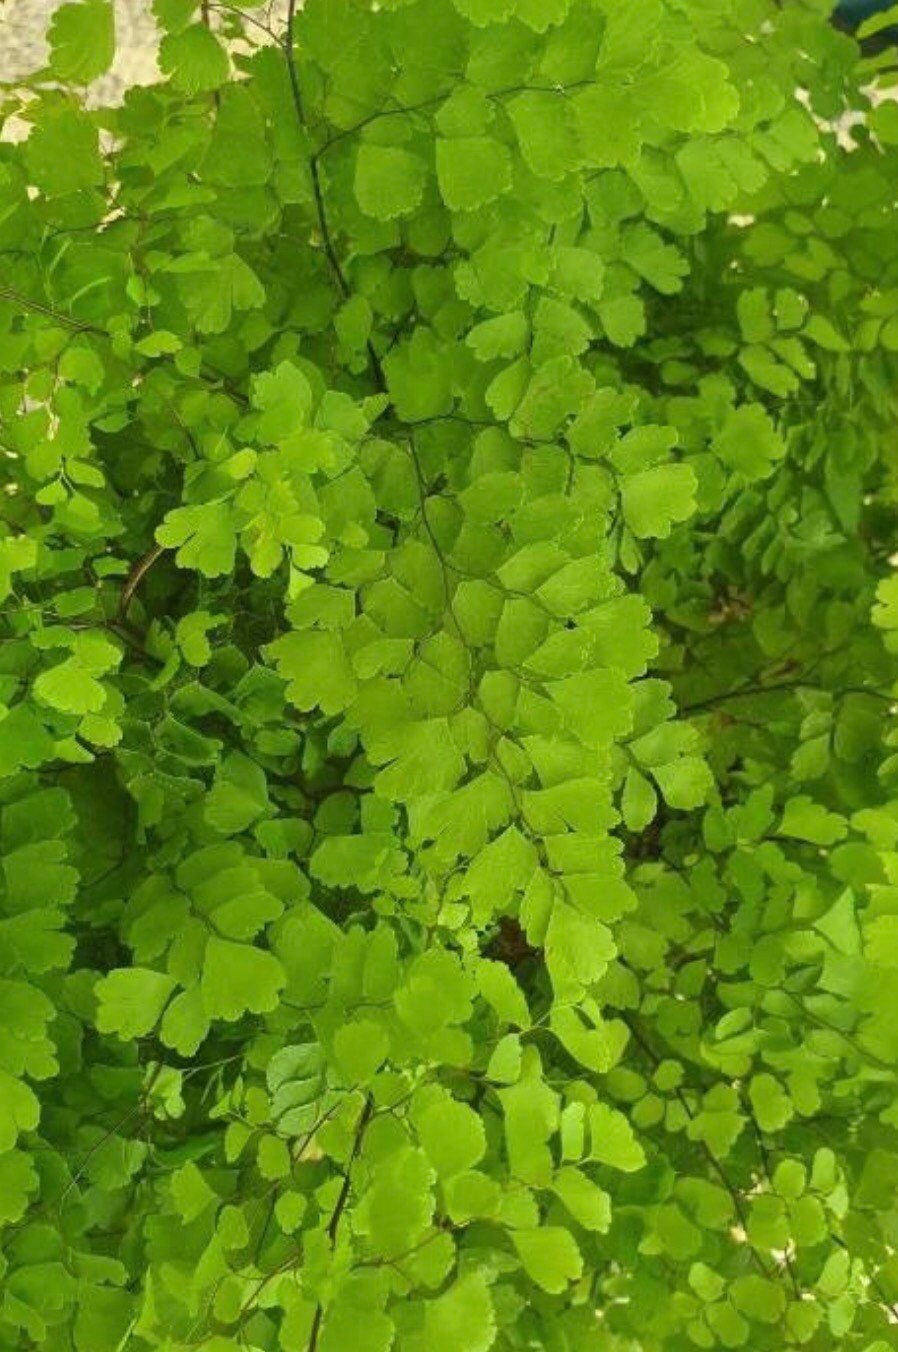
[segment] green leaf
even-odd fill
[[[850,350],[848,342],[839,334],[831,322],[824,316],[814,313],[807,321],[802,332],[805,337],[826,351],[833,352],[846,352]]]
[[[175,987],[175,981],[168,974],[145,968],[133,967],[113,970],[96,984],[95,991],[98,1004],[96,1018],[97,1028],[104,1033],[114,1033],[124,1040],[132,1040],[150,1033],[156,1026]]]
[[[707,1265],[701,1262],[697,1262],[691,1265],[688,1278],[690,1286],[704,1302],[713,1302],[719,1299],[725,1290],[726,1282],[720,1275]]]
[[[115,27],[112,0],[76,0],[59,6],[54,12],[48,32],[51,71],[61,81],[86,85],[104,73],[112,63],[115,50]]]
[[[467,1105],[451,1099],[447,1094],[431,1098],[422,1109],[413,1113],[413,1118],[421,1145],[440,1178],[445,1179],[471,1169],[480,1162],[486,1150],[486,1140],[483,1125],[478,1115]]]
[[[181,618],[176,625],[176,639],[186,660],[194,666],[202,667],[210,661],[212,654],[212,646],[208,638],[209,632],[224,622],[225,616],[211,614],[205,611],[193,611]]]
[[[772,1181],[774,1188],[780,1196],[796,1199],[804,1192],[807,1179],[807,1172],[804,1165],[797,1160],[787,1160],[780,1161],[775,1170]]]
[[[649,99],[655,118],[664,126],[683,131],[719,132],[737,117],[740,102],[738,92],[730,82],[728,68],[723,62],[696,48],[683,48],[679,50],[673,60],[664,63],[660,70],[644,83],[645,96]]]
[[[898,967],[898,948],[895,943],[898,938],[898,916],[890,915],[883,915],[867,921],[864,928],[865,952],[869,961],[877,968],[889,970]]]
[[[628,229],[621,239],[621,253],[625,261],[654,288],[665,295],[674,294],[682,289],[684,276],[688,273],[688,263],[676,248],[664,242],[661,236],[644,224],[639,224]]]
[[[8,1150],[0,1155],[0,1223],[14,1223],[20,1220],[27,1210],[31,1198],[38,1188],[39,1179],[30,1156],[22,1151]],[[4,1130],[0,1124],[0,1131]]]
[[[512,1175],[524,1182],[543,1187],[549,1187],[554,1172],[552,1155],[546,1143],[557,1128],[559,1115],[557,1097],[540,1078],[538,1066],[533,1056],[525,1053],[521,1078],[517,1084],[498,1092],[504,1114],[505,1137],[509,1164]]]
[[[0,1160],[13,1149],[20,1134],[35,1130],[40,1119],[40,1106],[37,1097],[27,1084],[0,1067]]]
[[[774,324],[767,292],[764,288],[750,288],[740,293],[737,302],[737,313],[742,336],[747,343],[754,344],[767,342],[774,337]]]
[[[629,1123],[622,1113],[603,1103],[595,1103],[588,1106],[588,1116],[590,1139],[590,1158],[625,1172],[639,1171],[647,1162],[644,1150],[637,1140]]]
[[[610,1197],[580,1170],[572,1167],[566,1167],[558,1171],[553,1185],[554,1191],[575,1220],[587,1230],[605,1233],[610,1229],[612,1213]]]
[[[381,1160],[374,1174],[372,1185],[363,1197],[356,1214],[373,1252],[377,1255],[387,1257],[398,1254],[415,1245],[429,1225],[433,1214],[434,1202],[432,1191],[433,1174],[429,1162],[422,1151],[403,1144]]]
[[[203,964],[201,989],[204,1006],[210,1017],[234,1021],[247,1012],[260,1013],[269,1012],[277,1006],[279,993],[287,980],[282,967],[271,954],[248,945],[218,938],[212,934],[207,943]]]
[[[632,729],[632,696],[626,680],[618,670],[593,671],[568,677],[551,685],[551,694],[554,702],[562,712],[568,724],[585,746],[598,750],[611,745],[613,741],[626,735]]]
[[[319,704],[324,713],[334,713],[346,708],[355,694],[356,684],[339,634],[319,631],[291,632],[273,643],[268,647],[268,655],[273,659],[282,678],[287,681],[287,698],[299,709],[310,709]]]
[[[618,85],[591,82],[588,87],[575,93],[571,101],[580,145],[587,163],[597,168],[632,167],[637,163],[644,137],[640,111],[630,92]],[[621,117],[622,108],[627,113]]]
[[[254,822],[269,811],[267,780],[262,768],[249,758],[239,753],[234,753],[221,762],[216,775],[215,782],[206,799],[204,813],[206,820],[218,831],[225,835],[231,835],[244,831]]]
[[[673,524],[687,520],[695,509],[696,478],[691,467],[683,464],[658,465],[627,476],[621,483],[621,499],[625,520],[631,531],[639,538],[664,538],[669,537]]]
[[[292,362],[281,361],[273,371],[264,372],[254,377],[252,391],[253,403],[262,413],[258,425],[259,436],[265,442],[277,445],[308,424],[313,404],[313,394],[308,379],[301,369]]]
[[[234,311],[256,310],[265,303],[266,293],[256,274],[238,254],[231,253],[217,260],[214,267],[203,263],[194,271],[184,273],[181,289],[186,307],[197,330],[204,334],[224,333],[232,319]]]
[[[667,804],[671,807],[687,811],[695,809],[707,801],[713,789],[714,781],[711,770],[704,758],[697,755],[687,755],[653,768],[653,774]]]
[[[583,1270],[583,1260],[574,1238],[569,1231],[559,1227],[547,1226],[513,1231],[512,1238],[515,1248],[527,1274],[539,1287],[551,1294],[561,1294],[571,1282],[579,1278]]]
[[[472,1272],[460,1277],[438,1299],[426,1302],[422,1333],[416,1343],[410,1343],[415,1352],[471,1352],[487,1352],[493,1346],[497,1330],[491,1295],[484,1275]]]
[[[231,508],[227,502],[221,501],[201,505],[178,507],[169,512],[156,531],[157,542],[165,548],[176,549],[176,561],[180,567],[195,569],[211,579],[229,573],[234,567],[236,544]]]
[[[622,797],[622,812],[625,823],[629,830],[638,833],[645,829],[654,818],[657,808],[657,797],[649,781],[632,766],[627,772]]]
[[[764,479],[785,453],[785,446],[768,414],[757,404],[745,404],[729,412],[714,446],[716,452],[726,464],[750,480]]]
[[[523,350],[527,340],[528,326],[525,315],[518,310],[510,313],[486,320],[474,327],[467,336],[466,342],[472,349],[480,361],[491,361],[500,357],[511,358],[520,354]]]
[[[41,109],[26,144],[27,167],[31,181],[49,197],[59,197],[81,190],[95,188],[103,182],[104,176],[96,127],[88,115],[70,106],[58,105]]]
[[[898,629],[898,576],[893,575],[882,579],[878,584],[876,590],[876,604],[873,609],[872,615],[873,623],[879,627],[887,630]]]
[[[498,1041],[490,1057],[486,1072],[487,1079],[498,1083],[513,1084],[519,1079],[522,1066],[522,1051],[520,1037],[509,1033]]]
[[[879,32],[884,28],[894,23],[898,17],[898,6],[894,5],[879,8],[879,12],[865,17],[859,24],[857,28],[857,38],[862,40]]]
[[[369,1019],[362,1019],[356,1022],[346,1024],[336,1032],[334,1047],[338,1061],[350,1084],[361,1084],[369,1080],[381,1066],[387,1054],[389,1045],[387,1035],[380,1025]]]
[[[271,1095],[271,1115],[280,1133],[291,1135],[307,1133],[317,1120],[316,1104],[323,1087],[323,1059],[320,1047],[314,1043],[292,1045],[288,1043],[275,1052],[266,1069],[266,1082]]]
[[[480,959],[476,964],[475,977],[479,991],[492,1008],[501,1022],[524,1028],[530,1025],[530,1015],[526,999],[509,968],[504,963]]]
[[[551,1030],[574,1059],[594,1072],[606,1073],[619,1061],[627,1039],[626,1026],[619,1022],[606,1022],[593,1016],[589,1021],[570,1007],[557,1006],[552,1013],[550,1023]],[[559,993],[564,989],[564,982],[553,973]]]
[[[763,1278],[755,1274],[749,1274],[737,1279],[732,1285],[730,1293],[734,1305],[744,1314],[753,1319],[772,1324],[779,1321],[785,1309],[786,1299],[781,1285],[775,1281]]]
[[[799,795],[787,801],[778,829],[779,834],[820,845],[830,845],[842,839],[847,833],[847,823],[837,814],[831,812],[804,795]]]
[[[506,192],[511,187],[511,158],[508,149],[499,142],[487,137],[463,137],[449,140],[443,139],[436,141],[436,166],[438,182],[443,201],[453,212],[472,212],[481,208]]]
[[[762,1130],[770,1132],[781,1130],[791,1119],[794,1113],[794,1107],[788,1095],[773,1075],[763,1073],[753,1077],[749,1086],[749,1094],[757,1121]]]
[[[608,339],[614,346],[627,348],[633,346],[639,338],[645,334],[647,321],[644,302],[636,295],[623,295],[604,298],[597,304],[597,311]]]
[[[898,145],[898,109],[890,100],[880,104],[871,110],[870,119],[870,127],[877,140],[886,145]],[[896,7],[892,6],[893,12]]]
[[[825,914],[814,921],[814,928],[824,935],[831,945],[839,952],[850,956],[860,952],[860,935],[856,915],[855,897],[850,889],[846,889]]]
[[[473,23],[481,27],[506,20],[514,13],[517,5],[517,0],[451,0],[455,7],[462,15]]]
[[[533,173],[548,179],[560,179],[577,166],[580,157],[576,139],[574,122],[566,99],[551,91],[541,92],[530,90],[516,95],[506,105],[506,111],[515,129],[522,156]]]
[[[427,176],[426,164],[419,156],[397,147],[363,143],[358,150],[355,171],[355,196],[363,212],[379,220],[388,220],[413,212],[421,201]]]
[[[569,979],[587,986],[598,981],[604,974],[617,951],[611,932],[603,923],[578,911],[563,902],[555,902],[545,940],[547,966],[552,976],[563,984]]]
[[[72,714],[86,714],[101,710],[107,700],[103,684],[92,675],[76,658],[72,657],[39,674],[34,683],[34,693],[38,700],[55,709]]]
[[[208,1352],[465,1352],[799,1346],[882,1352],[898,1280],[895,954],[898,950],[898,597],[893,432],[898,316],[898,123],[884,56],[860,61],[821,0],[775,6],[760,0],[304,0],[270,34],[261,9],[153,0],[162,83],[135,86],[113,53],[112,0],[66,0],[47,7],[47,69],[4,81],[0,256],[0,1224],[4,1224],[0,1346],[88,1352],[205,1347]]]
[[[212,32],[201,23],[193,23],[180,31],[167,33],[160,44],[158,59],[160,69],[171,78],[172,86],[190,95],[219,88],[229,76],[229,63],[227,54]]]
[[[363,1323],[365,1331],[365,1338],[372,1352],[388,1352],[393,1343],[394,1323],[380,1311],[363,1306],[337,1303],[329,1307],[321,1327],[320,1352],[350,1352],[357,1339],[359,1327]]]
[[[202,1173],[195,1163],[188,1161],[172,1175],[170,1185],[173,1199],[181,1219],[188,1224],[219,1200],[216,1194],[206,1181]]]
[[[14,573],[31,569],[37,561],[37,542],[24,535],[14,535],[0,541],[0,599],[5,600],[12,590]]]

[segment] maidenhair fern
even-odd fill
[[[264,8],[158,0],[160,81],[89,112],[84,90],[114,53],[110,0],[76,0],[54,15],[48,67],[2,96],[12,134],[0,146],[0,715],[0,1347],[58,1352],[513,1352],[683,1352],[691,1347],[888,1352],[898,1335],[898,585],[891,560],[898,540],[898,112],[864,92],[889,85],[889,54],[864,65],[819,0],[316,0],[277,23]],[[838,122],[850,110],[868,113],[847,146]]]

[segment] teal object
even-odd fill
[[[890,8],[895,0],[839,0],[834,9],[834,16],[843,26],[854,29],[867,19]]]
[[[836,27],[848,33],[854,33],[863,22],[892,7],[894,0],[838,0],[833,11],[833,22]],[[877,33],[861,41],[861,52],[866,56],[873,56],[898,43],[898,25],[891,24]]]
[[[835,13],[858,24],[864,20],[888,8],[893,0],[840,0],[835,7]]]

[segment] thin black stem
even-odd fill
[[[805,689],[826,693],[838,698],[853,694],[867,696],[890,704],[895,702],[895,696],[871,687],[859,686],[851,686],[833,689],[800,679],[795,679],[765,686],[761,685],[747,685],[738,689],[719,693],[701,700],[680,705],[681,712],[686,713],[698,712],[737,698],[748,698],[786,691]]]
[[[106,331],[96,325],[79,321],[41,302],[35,300],[5,286],[0,286],[0,300],[5,300],[22,308],[42,315],[78,332],[88,332],[100,335],[107,336]]]
[[[317,219],[325,254],[339,292],[344,299],[350,297],[351,289],[336,249],[327,214],[317,152],[309,156],[309,166]],[[302,133],[307,131],[304,104],[294,52],[294,40],[297,0],[288,0],[285,32],[282,47],[287,67],[292,99],[297,119]],[[386,380],[380,358],[370,339],[365,346],[380,391],[386,392]]]
[[[771,1274],[756,1248],[748,1239],[748,1219],[740,1193],[728,1176],[721,1163],[711,1150],[706,1141],[700,1138],[698,1143],[703,1153],[729,1195],[739,1226],[745,1235],[753,1260],[765,1278],[770,1279]],[[661,1059],[644,1036],[634,1018],[625,1011],[619,1010],[619,1015],[630,1031],[634,1039],[655,1067],[659,1066]],[[694,1120],[695,1114],[682,1088],[677,1088],[674,1092],[689,1120]]]
[[[313,154],[309,160],[310,171],[317,216],[325,252],[339,290],[345,298],[350,294],[350,289],[335,249],[326,213],[317,158]],[[292,99],[301,131],[306,131],[306,123],[303,99],[294,52],[294,37],[297,0],[289,0],[287,11],[283,48],[288,74]]]
[[[743,1097],[743,1106],[751,1123],[758,1148],[766,1181],[772,1190],[772,1171],[770,1158],[760,1125],[748,1100]],[[801,1288],[788,1246],[784,1251],[784,1261],[793,1289],[796,1300],[802,1300]]]
[[[893,1319],[898,1320],[898,1302],[891,1301],[886,1291],[875,1274],[868,1273],[867,1278],[871,1287],[875,1291],[884,1307]],[[848,1245],[839,1235],[832,1233],[831,1238],[836,1244],[847,1252],[851,1252]]]
[[[341,1189],[327,1228],[327,1234],[331,1247],[335,1246],[339,1228],[350,1194],[352,1169],[360,1151],[364,1134],[373,1115],[374,1107],[372,1098],[366,1098],[359,1120],[344,1174]],[[307,1352],[316,1352],[323,1318],[323,1308],[320,1303],[316,1308],[307,1345]]]

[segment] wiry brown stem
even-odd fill
[[[127,618],[127,613],[136,592],[144,579],[165,551],[163,546],[156,544],[133,565],[128,574],[120,595],[116,616],[117,623],[122,624]]]

